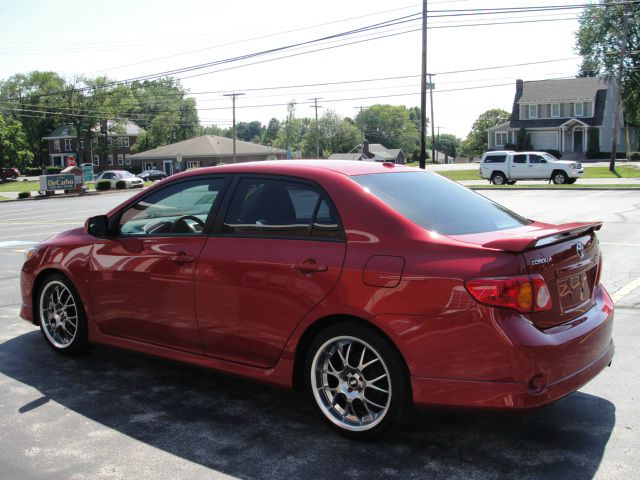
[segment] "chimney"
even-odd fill
[[[523,90],[523,80],[521,79],[517,79],[516,82],[516,96],[520,96],[522,94]]]

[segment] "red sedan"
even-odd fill
[[[287,387],[305,386],[323,418],[338,431],[351,437],[374,437],[409,417],[411,404],[514,409],[525,409],[549,403],[581,387],[611,362],[614,351],[612,339],[613,303],[600,282],[602,260],[596,235],[601,223],[547,224],[528,220],[437,174],[386,163],[315,161],[280,161],[218,166],[175,175],[143,191],[105,215],[90,218],[84,227],[58,234],[29,251],[21,274],[22,318],[40,326],[45,340],[56,352],[75,354],[98,342],[199,365]]]

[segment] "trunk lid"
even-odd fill
[[[529,314],[529,318],[539,329],[547,329],[570,321],[585,313],[593,306],[595,290],[599,276],[600,256],[598,241],[595,233],[603,224],[597,223],[574,223],[559,225],[553,225],[538,223],[508,233],[504,231],[487,233],[476,236],[472,241],[488,248],[519,253],[526,264],[527,274],[541,274],[549,288],[552,300],[551,310]]]

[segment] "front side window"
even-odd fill
[[[319,189],[307,184],[292,181],[260,178],[261,179],[244,179],[239,182],[224,220],[222,233],[246,236],[269,237],[335,239],[341,238],[341,232],[336,213]]]
[[[430,172],[399,172],[393,173],[357,175],[350,177],[368,192],[414,223],[432,232],[447,235],[461,235],[502,230],[518,227],[532,223],[513,212],[456,183]]]
[[[543,164],[548,162],[541,156],[542,155],[537,154],[530,154],[529,156],[529,160],[531,164]]]
[[[153,193],[128,208],[121,216],[119,223],[119,233],[126,235],[144,236],[149,235],[198,235],[202,234],[207,217],[214,203],[222,191],[226,183],[226,178],[205,178],[176,183]]]

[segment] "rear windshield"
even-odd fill
[[[397,172],[393,173],[358,175],[350,177],[368,191],[405,217],[420,226],[431,231],[446,235],[460,235],[516,228],[532,222],[470,190],[452,181],[430,172]]]

